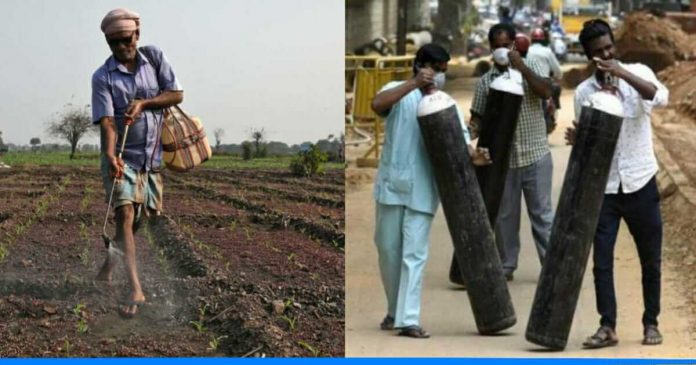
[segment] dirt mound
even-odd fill
[[[583,81],[592,75],[595,71],[595,67],[593,63],[589,63],[588,65],[581,67],[571,69],[563,73],[561,83],[562,87],[570,89],[574,89]]]
[[[638,62],[645,64],[657,72],[671,65],[676,61],[687,60],[694,57],[693,45],[695,40],[685,33],[678,24],[669,19],[646,12],[636,12],[628,15],[625,19],[622,27],[616,34],[616,41],[617,55],[620,60],[627,63]]]
[[[696,61],[687,61],[685,62],[677,62],[672,66],[660,72],[658,76],[660,79],[670,91],[670,104],[682,113],[687,115],[696,120],[696,78],[689,77],[696,74]]]

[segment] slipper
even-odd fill
[[[132,319],[138,312],[140,307],[145,305],[147,303],[143,300],[144,301],[138,301],[129,300],[118,303],[121,306],[118,311],[120,316],[123,318],[128,319]],[[133,313],[126,312],[123,308],[124,306],[129,307],[135,307],[135,312]]]
[[[663,338],[656,325],[646,325],[644,331],[644,338],[642,342],[643,345],[657,345],[662,344]]]
[[[380,329],[383,330],[391,330],[395,329],[394,327],[395,319],[389,315],[387,315],[380,324]]]
[[[413,325],[415,326],[409,326],[402,329],[398,334],[400,336],[410,337],[412,338],[425,339],[430,337],[429,333],[419,326]]]
[[[604,348],[605,347],[614,346],[618,344],[618,339],[615,333],[611,328],[606,326],[601,326],[595,334],[587,338],[583,345],[585,348],[592,349]]]

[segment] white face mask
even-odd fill
[[[511,51],[507,48],[502,47],[500,48],[496,48],[493,52],[493,59],[495,63],[501,66],[507,66],[509,63],[508,53]]]
[[[434,77],[433,82],[435,86],[438,90],[443,90],[446,81],[445,74],[444,72],[437,72]]]

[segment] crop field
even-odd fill
[[[88,157],[67,163],[64,157],[29,157],[19,154],[2,159],[13,167],[0,170],[0,357],[27,356],[49,357],[134,356],[344,356],[344,169],[328,168],[324,174],[311,178],[294,177],[281,162],[245,166],[243,162],[219,159],[187,174],[164,171],[164,215],[149,221],[135,234],[138,269],[147,301],[132,320],[119,317],[118,304],[128,293],[127,281],[121,264],[111,285],[93,280],[106,253],[101,235],[106,203],[96,158]],[[113,235],[113,219],[106,230]]]

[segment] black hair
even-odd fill
[[[591,57],[589,46],[590,42],[595,39],[609,34],[612,43],[614,43],[614,38],[613,33],[608,23],[600,19],[592,19],[592,20],[585,22],[581,31],[579,35],[579,40],[584,50],[585,54],[588,58],[592,58]]]
[[[508,7],[503,6],[500,8],[500,12],[501,12],[503,16],[507,17],[509,16],[510,10]]]
[[[414,74],[417,73],[417,67],[421,67],[427,63],[436,63],[447,62],[450,60],[450,56],[448,52],[442,47],[435,44],[431,43],[420,47],[416,53],[414,63]]]
[[[489,43],[492,44],[497,36],[501,33],[505,32],[508,36],[511,41],[515,41],[514,40],[516,36],[516,31],[514,27],[510,24],[504,23],[499,23],[492,26],[489,31],[488,36]]]

